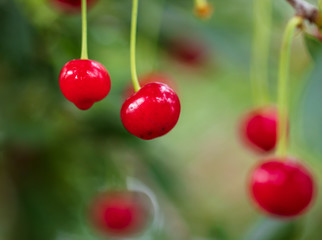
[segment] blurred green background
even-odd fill
[[[64,14],[46,0],[0,0],[0,225],[0,240],[86,240],[107,239],[96,234],[91,228],[86,215],[86,209],[93,196],[100,191],[127,186],[145,190],[154,201],[156,210],[155,219],[139,240],[322,240],[322,200],[317,196],[314,206],[304,215],[294,220],[278,220],[265,217],[254,206],[249,197],[247,186],[249,172],[262,156],[255,155],[241,143],[238,128],[241,116],[253,107],[249,76],[253,24],[252,1],[241,0],[229,1],[212,1],[215,7],[214,16],[208,21],[198,20],[193,13],[193,0],[158,0],[140,1],[137,54],[138,72],[143,75],[152,71],[164,72],[174,79],[181,100],[182,112],[177,126],[166,136],[150,141],[143,141],[129,134],[122,126],[119,114],[123,99],[123,92],[130,82],[129,43],[131,1],[101,0],[88,12],[89,55],[91,59],[101,62],[111,74],[112,88],[107,98],[96,104],[88,111],[81,111],[63,97],[59,88],[58,79],[60,70],[67,61],[80,57],[81,29],[81,17],[77,14]],[[307,51],[302,35],[298,34],[294,40],[291,63],[291,79],[289,88],[291,92],[291,154],[303,160],[313,170],[319,187],[322,180],[322,101],[321,60],[313,61]],[[269,66],[270,91],[275,100],[279,50],[283,31],[288,19],[293,15],[293,9],[284,1],[274,0],[273,5],[273,19]],[[172,56],[171,43],[178,40],[183,43],[192,41],[206,52],[197,64],[182,63]]]

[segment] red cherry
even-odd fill
[[[110,236],[129,237],[141,233],[147,226],[150,218],[152,205],[151,201],[145,193],[125,191],[117,191],[113,192],[109,192],[101,194],[97,197],[94,200],[90,207],[90,215],[93,225],[101,232]]]
[[[241,135],[245,143],[250,146],[256,150],[263,152],[268,152],[274,149],[276,145],[277,139],[277,134],[278,114],[276,108],[272,107],[263,107],[265,108],[260,108],[252,111],[247,114],[242,123],[241,128]]]
[[[176,91],[177,87],[174,81],[167,75],[163,73],[157,72],[153,72],[139,78],[140,85],[143,86],[149,83],[159,82],[162,83],[166,84]],[[135,92],[133,88],[133,84],[131,82],[125,89],[123,96],[124,96],[124,99],[126,99],[133,95]]]
[[[97,62],[92,60],[87,60],[79,59],[77,60],[73,60],[69,62],[65,65],[61,71],[59,78],[59,82],[61,90],[63,94],[67,99],[75,104],[78,108],[82,110],[86,110],[90,108],[94,103],[99,101],[103,99],[107,96],[109,92],[111,87],[111,83],[109,74],[103,65]]]
[[[168,86],[162,83],[151,83],[144,86],[136,93],[127,99],[123,104],[121,111],[121,119],[124,126],[128,131],[139,138],[147,140],[162,136],[170,131],[176,124],[179,118],[181,108],[179,99],[176,93]]]
[[[81,6],[82,0],[51,0],[52,4],[54,5],[58,8],[64,12],[69,13],[73,13],[80,12],[81,10]],[[90,7],[98,0],[87,0],[88,7]]]
[[[315,188],[313,178],[311,174],[303,165],[291,158],[282,159],[276,158],[266,160],[265,162],[259,164],[254,170],[251,176],[250,189],[253,198],[258,205],[260,207],[268,213],[276,216],[285,217],[293,217],[303,213],[311,202],[313,198]]]
[[[169,52],[173,58],[182,63],[187,65],[191,67],[191,66],[198,67],[204,64],[207,60],[209,56],[209,52],[207,48],[203,42],[198,39],[195,39],[187,37],[179,37],[170,41]]]

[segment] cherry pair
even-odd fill
[[[177,95],[168,85],[158,82],[162,77],[152,77],[152,83],[145,85],[141,88],[138,86],[137,92],[128,98],[124,103],[121,110],[121,119],[123,124],[128,131],[138,137],[147,140],[162,136],[171,130],[177,123],[180,113],[180,102]],[[62,93],[67,99],[75,104],[80,110],[87,110],[95,103],[105,98],[109,93],[111,86],[110,76],[104,66],[97,62],[88,59],[87,48],[87,30],[86,9],[87,5],[85,0],[83,0],[81,6],[84,7],[82,13],[83,22],[82,41],[82,59],[74,60],[67,63],[60,72],[59,82]],[[131,43],[131,53],[135,52],[133,49],[135,45],[135,35],[132,34]],[[134,69],[133,60],[135,57],[131,59],[131,68]],[[135,33],[134,28],[131,33]],[[70,1],[70,3],[78,4]]]
[[[269,214],[280,217],[294,217],[299,215],[307,209],[313,199],[315,192],[314,180],[309,170],[297,160],[292,158],[286,157],[284,158],[278,157],[266,159],[257,165],[254,169],[251,175],[249,190],[254,201],[260,208]],[[242,137],[248,146],[262,153],[268,153],[275,149],[277,141],[278,113],[275,107],[268,106],[268,107],[259,108],[252,111],[247,114],[242,123],[241,130]]]
[[[152,75],[148,79],[151,83],[143,86],[139,91],[128,98],[124,103],[121,109],[121,119],[126,129],[131,133],[139,138],[147,140],[162,136],[170,131],[177,123],[180,113],[180,102],[176,93],[166,84],[154,81],[162,80],[161,76],[157,77]],[[107,96],[111,86],[109,74],[106,70],[100,63],[90,60],[74,60],[67,63],[63,68],[60,75],[60,85],[62,92],[66,98],[72,102],[80,109],[85,110],[90,108],[94,102],[100,101]]]

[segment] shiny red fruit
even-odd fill
[[[273,107],[263,107],[265,108],[260,108],[252,111],[247,114],[242,123],[241,128],[241,135],[244,141],[249,146],[256,150],[263,152],[270,152],[275,148],[277,140],[278,115],[277,109]]]
[[[168,85],[161,83],[151,83],[144,86],[136,93],[127,99],[123,104],[121,111],[121,119],[124,126],[130,133],[142,139],[149,140],[159,137],[169,132],[176,124],[179,118],[181,108],[179,99],[177,95]]]
[[[315,189],[314,180],[310,172],[301,164],[295,160],[290,158],[283,159],[274,158],[266,160],[265,162],[259,164],[254,170],[251,176],[250,189],[252,197],[261,209],[272,215],[283,217],[294,217],[304,212],[312,201]]]
[[[50,0],[54,6],[55,6],[61,10],[62,11],[68,13],[80,12],[81,10],[81,4],[82,0]],[[90,7],[98,0],[87,0],[88,7]]]
[[[163,73],[157,72],[153,72],[146,75],[139,77],[139,81],[141,86],[143,86],[149,83],[159,82],[167,85],[173,89],[174,90],[178,89],[174,81],[167,75]],[[131,82],[126,88],[123,95],[124,95],[124,99],[126,99],[133,95],[135,92],[133,88],[133,84]]]
[[[59,82],[61,90],[63,94],[67,99],[75,104],[78,108],[82,110],[86,110],[90,108],[94,103],[99,101],[103,99],[107,96],[109,92],[111,87],[111,83],[109,74],[103,65],[97,62],[92,60],[87,60],[79,59],[77,60],[73,60],[69,62],[65,65],[61,71],[59,78]]]
[[[95,198],[90,207],[90,215],[91,221],[94,227],[101,232],[109,236],[128,237],[140,234],[146,228],[151,217],[152,205],[151,201],[145,193],[125,191],[117,191],[113,192],[109,192],[102,194]]]

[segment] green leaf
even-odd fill
[[[313,36],[309,34],[305,33],[304,35],[304,39],[306,47],[312,59],[315,61],[322,56],[322,42]]]
[[[292,221],[283,220],[271,219],[263,219],[258,222],[255,225],[247,235],[244,239],[247,240],[293,240],[297,239],[298,234],[298,230],[296,222]]]

